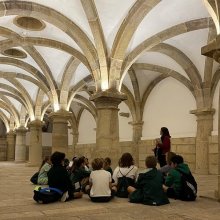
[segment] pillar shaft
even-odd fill
[[[218,111],[218,187],[217,196],[219,203],[220,201],[220,94],[219,96]],[[219,90],[219,95],[220,93],[220,88]]]
[[[220,63],[220,35],[216,35],[218,36],[211,42],[207,45],[202,48],[202,54],[206,56],[210,57],[214,59],[219,63]],[[220,95],[219,97],[219,103],[218,120],[218,192],[217,194],[218,200],[220,203]],[[217,3],[217,2],[218,1],[214,2]]]
[[[73,154],[74,156],[76,152],[75,149],[78,142],[79,133],[78,132],[74,132],[73,134],[72,132],[73,138],[72,146],[73,150]]]
[[[119,112],[118,105],[119,105],[121,101],[126,99],[126,96],[124,94],[105,91],[105,92],[100,93],[95,95],[90,99],[95,103],[97,110],[97,119],[96,124],[97,122],[96,135],[96,149],[94,153],[93,157],[105,157],[109,156],[115,158],[112,158],[113,162],[114,165],[118,159],[119,155],[119,150],[118,146],[119,140],[119,129],[118,110]]]
[[[201,110],[197,110],[190,112],[193,113],[197,116],[197,126],[196,145],[196,168],[195,172],[199,174],[208,174],[209,172],[209,138],[213,129],[213,119],[214,109],[203,109]]]
[[[17,129],[16,130],[16,138],[15,155],[15,162],[25,162],[26,160],[26,135],[27,129],[25,127],[21,127]]]
[[[29,166],[38,166],[41,164],[42,160],[42,123],[43,125],[42,121],[38,120],[36,120],[29,123],[30,133],[30,137],[29,154]]]
[[[15,159],[15,133],[13,131],[9,131],[7,134],[7,160],[10,161],[14,161]]]
[[[50,116],[53,121],[52,141],[52,152],[58,151],[61,152],[65,153],[67,156],[68,152],[68,119],[70,119],[71,115],[71,113],[63,110],[59,110],[61,111],[55,112],[50,114]]]
[[[137,165],[139,165],[139,143],[141,139],[142,135],[143,121],[132,121],[134,122],[129,122],[129,124],[131,124],[133,128],[133,135],[132,139],[133,143],[132,153],[136,162]]]

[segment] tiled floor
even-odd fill
[[[137,204],[131,204],[125,199],[115,198],[112,202],[105,204],[95,204],[90,201],[86,195],[81,199],[64,203],[58,202],[46,205],[38,204],[32,199],[34,186],[29,181],[31,175],[35,172],[37,168],[26,167],[25,164],[18,164],[6,162],[0,162],[0,219],[52,219],[93,220],[93,219],[116,220],[147,219],[158,220],[162,219],[167,220],[185,220],[198,219],[205,220],[207,219],[220,220],[220,203],[219,203],[213,199],[208,199],[203,197],[214,197],[214,192],[217,188],[217,176],[200,175],[196,177],[199,187],[199,197],[196,202],[186,202],[171,200],[169,205],[154,207]]]

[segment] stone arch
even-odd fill
[[[77,92],[83,88],[86,84],[87,83],[91,82],[93,80],[91,75],[90,75],[86,77],[80,81],[74,86],[71,89],[70,87],[69,94],[67,108],[68,110],[70,106],[73,99]]]
[[[126,51],[129,43],[134,33],[138,26],[145,17],[161,0],[154,0],[150,1],[136,1],[134,5],[132,7],[120,26],[116,35],[112,48],[111,54],[111,58],[123,60]]]
[[[98,67],[96,63],[97,57],[96,50],[94,46],[85,33],[72,21],[60,13],[51,8],[32,2],[30,2],[20,1],[15,4],[12,2],[8,1],[4,1],[0,3],[0,14],[1,16],[16,15],[30,15],[30,12],[32,17],[38,18],[39,17],[43,20],[52,24],[63,31],[65,33],[71,37],[74,41],[78,43],[79,46],[85,54],[92,68],[94,77],[96,81],[99,79],[98,71]]]
[[[177,72],[168,68],[162,67],[157,65],[147,64],[143,63],[145,64],[133,64],[133,68],[136,69],[143,69],[158,72],[162,73],[162,74],[152,81],[148,87],[145,91],[143,95],[140,107],[141,111],[141,120],[143,116],[143,110],[147,99],[149,95],[153,89],[159,82],[168,77],[171,77],[177,80],[184,85],[185,85],[185,87],[189,89],[190,93],[191,92],[195,99],[195,101],[197,101],[195,95],[195,93],[193,87],[191,83],[188,79]]]
[[[52,96],[50,96],[50,91],[48,87],[47,88],[45,84],[43,84],[34,78],[27,75],[21,73],[9,72],[4,72],[0,71],[0,78],[8,79],[12,78],[16,78],[28,81],[34,84],[43,90],[50,100],[52,101]]]
[[[41,69],[43,71],[44,75],[46,78],[48,85],[49,83],[50,90],[53,96],[53,104],[57,104],[59,103],[58,98],[57,90],[58,88],[55,80],[51,71],[49,67],[43,58],[37,50],[32,46],[25,46],[24,48],[35,61]]]
[[[161,0],[153,0],[151,1],[136,1],[125,18],[124,19],[117,33],[112,47],[111,56],[111,62],[109,78],[110,82],[110,88],[112,88],[111,83],[116,79],[120,79],[119,71],[115,71],[116,66],[121,69],[127,48],[132,37],[134,33],[138,26],[151,9],[155,7],[160,1]]]
[[[84,108],[88,109],[86,108],[88,108],[90,113],[92,114],[96,121],[97,113],[95,106],[90,102],[92,101],[90,101],[84,97],[78,94],[76,94],[74,98],[82,102],[85,106]]]
[[[20,60],[11,58],[0,57],[0,64],[3,64],[15,66],[24,70],[28,72],[38,79],[42,84],[46,85],[47,88],[50,88],[48,84],[47,85],[47,80],[43,74],[37,69],[29,64]]]
[[[214,22],[217,32],[217,34],[220,34],[220,20],[219,16],[220,10],[220,3],[216,2],[218,1],[208,0],[204,0],[205,5]]]
[[[12,78],[7,80],[12,83],[20,92],[25,100],[26,103],[28,108],[27,111],[32,121],[33,119],[34,121],[34,114],[33,103],[31,98],[29,94],[22,84],[17,80]]]
[[[126,94],[127,96],[127,100],[124,100],[125,103],[128,107],[131,113],[133,121],[136,121],[137,119],[136,110],[134,97],[133,96],[129,89],[123,84],[122,87],[122,92]]]
[[[214,74],[211,82],[211,100],[213,100],[216,88],[220,79],[220,68],[218,68]]]
[[[30,116],[26,113],[29,113],[25,111],[27,110],[22,106],[21,107],[20,112],[19,116],[20,114],[20,126],[26,127],[27,125],[27,121],[28,123],[27,117],[29,120]]]
[[[41,120],[42,110],[43,101],[45,93],[40,89],[38,89],[37,96],[36,95],[35,110],[35,119],[37,120]]]
[[[60,100],[60,108],[66,110],[67,110],[68,103],[69,87],[72,77],[80,63],[80,61],[79,60],[74,58],[75,57],[71,57],[67,64],[63,74],[61,83]]]
[[[187,56],[181,51],[175,47],[165,43],[161,43],[157,45],[149,50],[150,51],[162,53],[168,56],[177,62],[184,70],[190,79],[192,83],[192,85],[194,85],[200,89],[202,89],[202,79],[200,74],[197,68],[189,58],[188,56]]]
[[[107,49],[106,45],[105,38],[102,27],[97,10],[94,1],[81,0],[82,5],[92,32],[94,39],[96,47],[99,63],[99,64],[102,69],[101,74],[102,74],[101,78],[107,79],[108,75],[105,74],[105,75],[102,73],[108,73],[107,54]]]
[[[1,99],[0,102],[0,108],[2,108],[8,112],[9,112],[12,117],[13,115],[13,117],[15,121],[16,127],[19,127],[20,125],[19,119],[19,115],[17,111],[14,107],[15,106],[8,104],[10,103],[3,102]]]
[[[0,110],[0,117],[4,123],[7,131],[8,133],[10,129],[9,124],[9,120],[5,114]]]
[[[24,45],[39,46],[47,47],[52,48],[63,51],[75,57],[83,63],[87,68],[90,72],[92,72],[91,68],[89,65],[88,61],[84,55],[80,52],[74,48],[66,44],[55,40],[37,37],[26,37],[24,38],[20,36],[19,38],[16,38],[16,40],[13,38],[0,41],[0,48],[6,49],[13,47],[19,46],[23,47]],[[2,28],[3,27],[0,27],[0,32]]]
[[[1,91],[0,97],[7,96],[11,97],[18,101],[19,102],[23,105],[24,105],[27,110],[28,108],[28,107],[24,99],[22,99],[24,98],[16,94],[8,93],[10,92]]]
[[[197,19],[185,22],[174,26],[156,34],[153,36],[145,40],[140,44],[132,51],[130,52],[124,60],[121,73],[121,79],[120,83],[119,88],[120,89],[123,79],[126,73],[130,67],[137,59],[141,54],[148,50],[149,50],[158,44],[168,39],[184,33],[201,29],[207,28],[212,25],[212,20],[209,18],[199,18],[201,19]]]

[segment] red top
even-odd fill
[[[162,149],[162,153],[164,154],[170,151],[171,146],[169,145],[171,145],[170,142],[170,137],[169,136],[165,136],[161,145],[159,142],[157,146],[161,148]]]

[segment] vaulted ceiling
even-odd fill
[[[196,96],[196,91],[202,84],[210,81],[214,90],[217,82],[212,82],[213,78],[218,81],[218,64],[214,61],[201,55],[201,48],[216,36],[216,28],[207,8],[202,0],[90,0],[54,0],[6,1],[0,0],[0,117],[7,127],[24,125],[28,120],[42,119],[44,114],[49,107],[55,110],[61,109],[72,110],[76,116],[85,108],[95,117],[96,113],[94,106],[89,100],[89,96],[96,90],[109,88],[110,77],[118,82],[117,88],[128,94],[127,104],[132,108],[132,102],[141,100],[143,104],[152,89],[157,83],[167,77],[172,77],[181,82]],[[115,75],[111,67],[115,63],[120,66],[120,75]]]

